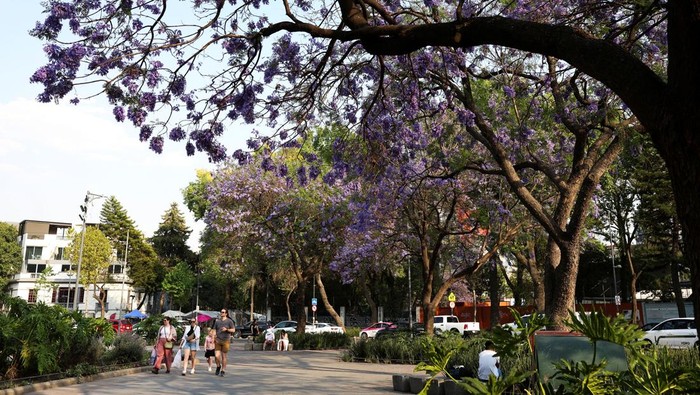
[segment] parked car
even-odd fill
[[[275,333],[279,332],[280,331],[285,331],[290,333],[296,331],[297,323],[297,321],[285,320],[286,321],[281,321],[275,325],[271,328],[270,329]]]
[[[399,335],[404,335],[408,336],[412,334],[413,336],[424,335],[425,333],[425,328],[423,324],[419,323],[414,323],[410,328],[408,323],[398,323],[398,324],[387,327],[378,331],[375,336],[376,339],[386,338]]]
[[[365,328],[360,331],[360,335],[361,339],[374,338],[379,331],[386,328],[396,327],[396,325],[391,322],[377,322]]]
[[[109,322],[112,324],[113,328],[117,334],[127,333],[131,333],[133,329],[132,323],[128,320],[124,319],[118,320],[120,319],[109,319]]]
[[[646,332],[643,339],[654,345],[670,347],[671,348],[688,348],[699,345],[697,331],[694,318],[671,318],[661,322]]]
[[[314,324],[310,324],[305,328],[306,333],[314,334],[319,333],[345,333],[344,328],[339,326],[326,323],[318,323]]]
[[[253,335],[252,327],[253,323],[249,322],[243,325],[236,326],[236,331],[234,335],[235,338],[246,338]],[[257,322],[259,333],[262,333],[269,328],[273,326],[271,321],[266,321],[259,322],[261,321]]]
[[[478,333],[480,330],[480,326],[479,322],[460,322],[457,316],[451,315],[438,315],[434,317],[434,333],[439,334],[445,332],[453,332],[465,336],[471,334]]]

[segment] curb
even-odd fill
[[[50,381],[31,384],[12,388],[4,390],[0,390],[0,395],[15,395],[26,394],[38,391],[54,388],[61,387],[104,379],[150,371],[151,366],[142,366],[144,367],[131,368],[112,371],[81,377],[73,377]]]

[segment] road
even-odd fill
[[[229,354],[229,365],[225,377],[218,377],[208,370],[201,350],[195,375],[181,376],[181,370],[174,370],[169,374],[165,374],[163,369],[159,375],[144,371],[133,374],[97,380],[92,382],[42,390],[32,393],[49,395],[68,394],[164,394],[191,393],[212,395],[219,394],[382,394],[393,393],[392,374],[413,374],[414,365],[381,364],[341,362],[339,351],[314,351],[296,350],[287,352],[269,351],[242,351],[244,339],[236,342]]]

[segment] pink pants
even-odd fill
[[[165,359],[166,369],[168,371],[170,371],[172,360],[172,349],[167,349],[164,347],[166,340],[165,338],[159,338],[155,346],[157,356],[154,364],[154,368],[160,369],[161,364]]]

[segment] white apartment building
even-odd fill
[[[9,295],[19,297],[30,303],[42,302],[51,305],[60,305],[70,310],[74,308],[75,297],[77,294],[77,309],[88,316],[100,316],[101,310],[99,302],[93,297],[94,289],[92,285],[86,289],[81,284],[76,294],[76,280],[77,262],[71,262],[65,254],[66,248],[71,242],[67,234],[74,225],[62,222],[24,220],[18,226],[19,234],[18,241],[22,250],[22,268],[9,282],[8,289]],[[130,278],[125,274],[126,263],[115,259],[109,269],[109,279],[105,285],[106,299],[105,310],[107,318],[114,314],[119,317],[132,310],[133,300],[137,295],[132,286]],[[77,234],[83,225],[79,224],[75,226]],[[46,269],[50,269],[47,275],[42,275]]]

